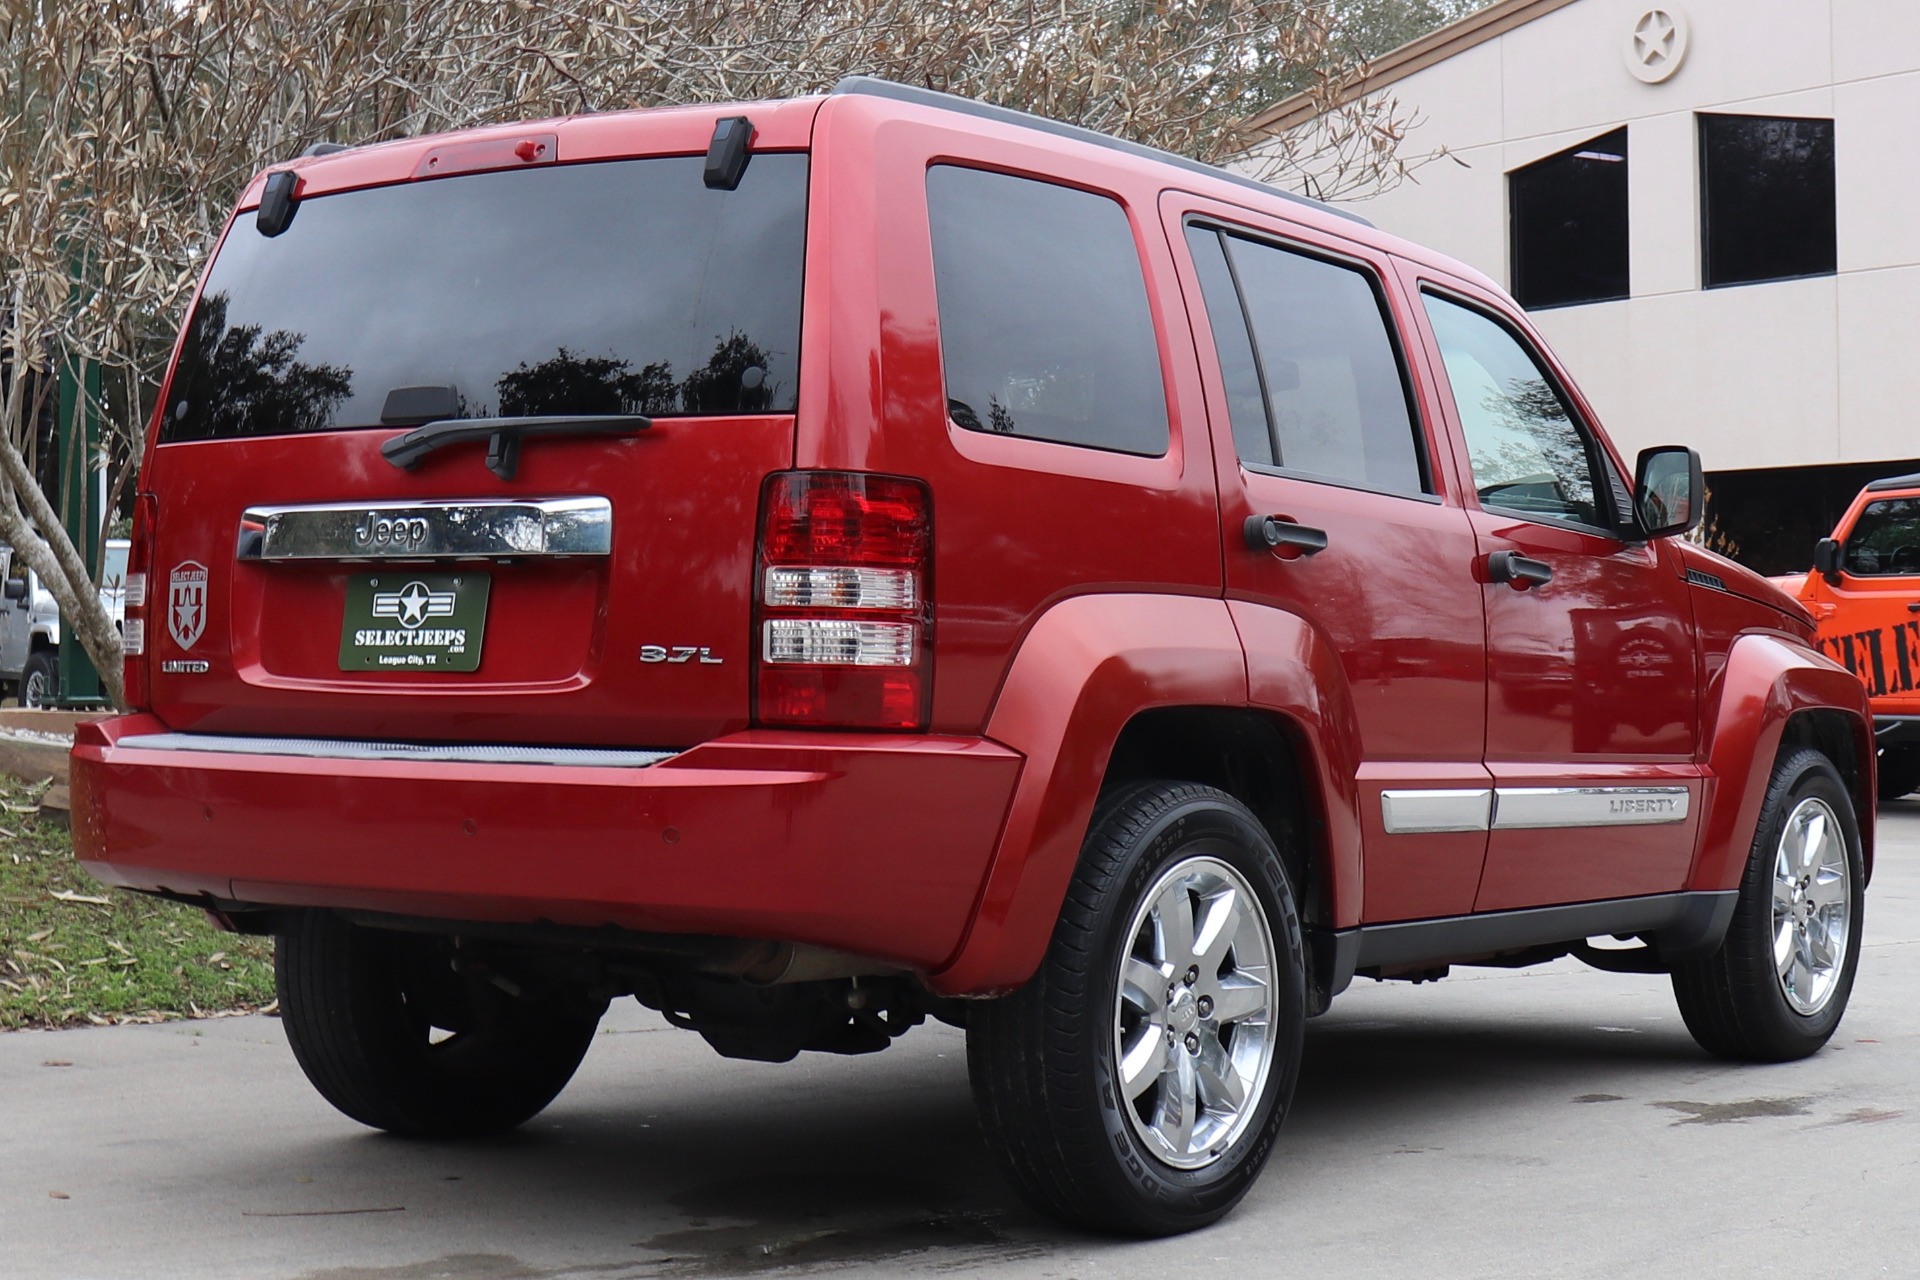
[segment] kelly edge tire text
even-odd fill
[[[1035,1208],[1075,1225],[1136,1235],[1167,1235],[1201,1227],[1225,1215],[1251,1187],[1269,1154],[1295,1089],[1306,1015],[1301,930],[1288,878],[1271,838],[1253,814],[1226,793],[1193,783],[1130,783],[1102,797],[1041,971],[1014,994],[973,1007],[968,1022],[969,1072],[984,1132],[1009,1179]]]

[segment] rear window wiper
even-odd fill
[[[391,438],[382,445],[383,456],[396,467],[410,471],[431,452],[453,444],[484,439],[488,441],[486,466],[503,480],[512,480],[517,472],[521,439],[534,435],[585,435],[622,434],[651,428],[652,418],[636,414],[608,414],[473,418],[444,418],[424,423],[402,435]]]

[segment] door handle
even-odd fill
[[[1257,551],[1274,551],[1285,559],[1316,554],[1328,547],[1328,534],[1323,530],[1302,525],[1284,516],[1276,515],[1247,517],[1243,527],[1244,536],[1249,547]]]
[[[1920,613],[1920,602],[1910,602],[1907,607],[1909,612]]]
[[[1506,582],[1516,590],[1526,590],[1533,586],[1546,584],[1552,580],[1552,567],[1543,561],[1532,559],[1512,550],[1490,553],[1486,562],[1490,580],[1494,582]]]

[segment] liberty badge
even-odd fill
[[[206,619],[207,567],[197,562],[187,561],[175,566],[170,575],[168,618],[169,633],[181,649],[190,649],[203,633]]]

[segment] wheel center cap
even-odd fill
[[[1198,1024],[1199,1018],[1196,1001],[1191,989],[1182,986],[1168,1003],[1168,1023],[1174,1030],[1183,1034],[1192,1030]]]

